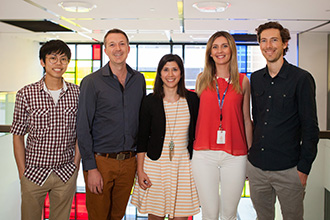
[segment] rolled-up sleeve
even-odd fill
[[[14,110],[13,121],[10,132],[15,135],[20,135],[24,136],[27,132],[28,126],[28,106],[27,101],[24,97],[23,93],[20,91],[18,91],[16,95],[15,107]]]

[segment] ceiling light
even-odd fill
[[[87,2],[83,2],[69,1],[65,1],[67,2],[62,2],[58,4],[61,7],[65,10],[69,12],[77,12],[82,13],[91,11],[94,8],[96,8],[96,5],[91,4]]]
[[[201,12],[222,12],[226,10],[230,5],[228,2],[210,1],[206,1],[202,2],[197,2],[192,5],[195,8]]]

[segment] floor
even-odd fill
[[[256,218],[256,214],[254,209],[250,198],[248,197],[242,197],[239,204],[238,209],[238,220],[255,220]],[[129,202],[128,207],[127,205],[126,215],[124,219],[125,220],[142,220],[147,218],[147,215],[145,215],[138,213],[135,207]],[[82,190],[83,192],[85,186],[83,177],[81,169],[80,170],[77,182],[77,188]],[[198,214],[194,216],[193,215],[193,220],[202,220],[201,213]]]
[[[254,209],[250,198],[241,198],[238,208],[238,220],[255,220],[256,218],[256,214]],[[142,220],[147,218],[147,215],[142,214],[138,213],[135,207],[130,202],[126,210],[126,215],[124,219],[122,220]],[[200,220],[203,218],[202,217],[201,213],[198,214],[194,216],[193,215],[193,220]]]

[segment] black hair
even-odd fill
[[[157,72],[155,80],[154,87],[153,92],[154,90],[154,95],[164,98],[165,94],[164,93],[163,86],[163,82],[161,78],[161,72],[163,68],[167,62],[176,62],[180,70],[181,76],[179,83],[178,81],[177,95],[178,93],[180,97],[185,97],[187,91],[185,87],[185,78],[183,61],[182,60],[178,55],[174,54],[168,54],[163,56],[159,62],[157,69]]]
[[[70,61],[71,57],[71,53],[70,49],[66,43],[61,40],[51,40],[42,45],[42,46],[39,51],[39,59],[44,61],[45,62],[46,55],[48,55],[52,53],[61,54],[65,54]]]

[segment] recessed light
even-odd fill
[[[195,8],[201,12],[209,12],[207,13],[214,12],[222,12],[226,10],[230,5],[228,2],[210,1],[205,1],[203,2],[197,2],[192,5]]]
[[[65,10],[69,12],[75,12],[82,13],[91,11],[94,8],[96,8],[96,5],[91,4],[87,2],[70,1],[66,1],[58,4],[61,7]]]

